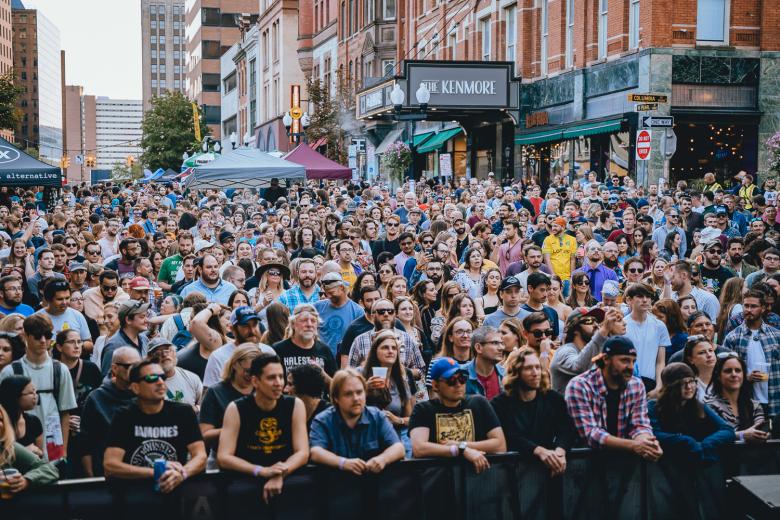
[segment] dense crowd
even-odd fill
[[[463,178],[453,185],[431,182],[408,183],[393,192],[385,186],[273,182],[265,189],[185,191],[177,184],[67,186],[55,202],[44,202],[43,191],[0,188],[0,485],[4,498],[62,479],[97,476],[113,479],[147,479],[164,494],[209,467],[259,478],[266,502],[283,491],[284,478],[309,462],[356,474],[375,473],[404,458],[464,458],[478,473],[490,466],[486,454],[514,451],[545,465],[552,479],[564,473],[571,447],[627,451],[652,462],[666,456],[704,465],[717,460],[725,444],[767,441],[780,408],[780,228],[774,178],[759,187],[744,171],[724,190],[711,172],[694,186],[637,186],[630,177],[599,178],[593,171],[572,180],[556,176],[549,187]]]

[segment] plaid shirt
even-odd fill
[[[401,362],[407,369],[417,369],[424,373],[425,369],[424,361],[417,345],[408,333],[395,329],[396,334],[400,337],[400,356]],[[349,352],[349,366],[355,368],[361,366],[368,356],[373,338],[376,333],[373,329],[357,336],[353,342]]]
[[[297,305],[305,303],[312,304],[320,300],[320,289],[318,285],[314,285],[315,289],[310,298],[308,298],[304,295],[299,285],[296,284],[278,297],[277,302],[287,306],[291,314]]]
[[[768,387],[768,395],[769,415],[773,416],[780,413],[780,329],[773,327],[763,321],[757,335],[767,361],[770,365]],[[724,340],[723,347],[730,351],[736,352],[743,360],[747,361],[748,345],[753,333],[744,322],[728,334]]]
[[[607,388],[600,368],[594,368],[573,378],[566,388],[565,397],[569,414],[573,419],[579,434],[591,448],[602,447],[610,434],[607,430],[607,403],[606,398]],[[626,439],[636,437],[641,434],[653,434],[648,414],[647,403],[644,385],[638,377],[632,377],[628,382],[620,398],[618,413],[618,437]]]

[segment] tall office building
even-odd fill
[[[184,13],[185,9],[185,0],[141,0],[142,18],[142,48],[143,106],[144,110],[149,108],[153,96],[162,94],[169,90],[184,91],[185,84],[186,52]]]
[[[13,58],[16,84],[24,88],[19,100],[19,105],[23,113],[23,119],[16,133],[16,141],[23,146],[37,147],[42,160],[57,164],[61,158],[63,145],[62,79],[60,35],[59,29],[38,10],[25,8],[20,0],[12,0],[13,47]]]
[[[202,115],[210,129],[212,137],[219,138],[221,133],[220,82],[220,57],[241,38],[237,19],[243,14],[249,15],[250,26],[255,23],[261,6],[264,11],[268,8],[269,0],[186,0],[186,37],[187,53],[186,90],[187,96],[197,102],[202,108]]]

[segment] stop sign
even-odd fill
[[[636,159],[641,160],[648,160],[651,150],[651,143],[652,139],[651,135],[651,131],[646,129],[641,129],[637,131],[636,140]]]

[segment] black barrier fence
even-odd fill
[[[286,520],[415,519],[446,520],[541,519],[627,519],[634,520],[739,518],[738,504],[729,503],[726,490],[728,476],[780,474],[780,440],[762,445],[735,445],[724,452],[721,462],[705,465],[667,455],[657,463],[648,463],[628,453],[575,450],[569,454],[566,474],[553,480],[541,464],[513,453],[491,456],[491,468],[478,476],[469,464],[459,459],[411,460],[389,466],[382,474],[359,477],[311,465],[286,478],[282,494],[267,505],[261,501],[262,481],[216,471],[190,479],[169,496],[153,492],[151,481],[107,482],[102,479],[71,480],[20,495],[12,500],[0,500],[0,519],[72,520],[76,519],[149,520],[154,518],[198,520],[217,520],[225,518]]]

